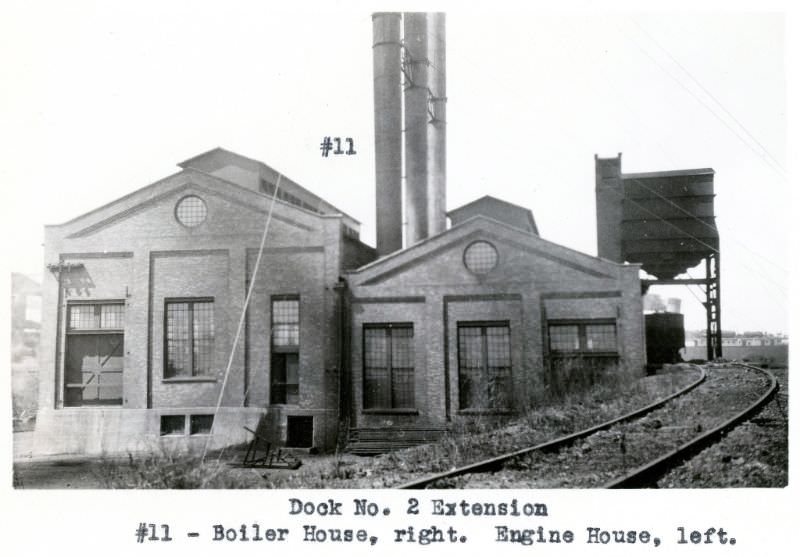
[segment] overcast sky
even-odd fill
[[[175,172],[177,163],[218,145],[267,163],[362,221],[362,239],[374,246],[374,169],[371,24],[370,7],[276,12],[260,3],[129,3],[71,2],[11,2],[0,23],[0,142],[4,222],[14,232],[5,254],[8,268],[41,277],[43,225],[61,223]],[[628,12],[471,12],[447,11],[448,209],[488,193],[532,209],[542,237],[596,255],[594,204],[594,156],[623,155],[623,173],[709,167],[715,169],[716,209],[721,238],[723,321],[724,329],[787,331],[789,188],[787,180],[785,42],[784,21],[780,14],[697,12],[645,14]],[[705,327],[700,289],[661,288],[663,295],[683,297],[687,328]],[[320,157],[319,143],[324,136],[353,137],[358,155]]]

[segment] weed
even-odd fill
[[[99,478],[105,487],[129,489],[133,488],[168,489],[225,488],[237,487],[236,483],[226,474],[226,465],[210,458],[204,462],[199,456],[163,450],[155,454],[144,456],[136,456],[129,453],[126,461],[104,459],[98,473]]]

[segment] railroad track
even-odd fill
[[[420,489],[428,487],[585,487],[626,488],[653,486],[664,473],[719,439],[734,427],[754,414],[773,397],[777,389],[777,381],[769,371],[742,364],[728,364],[725,368],[693,366],[700,372],[700,378],[685,388],[663,399],[618,418],[563,437],[400,485],[403,489]],[[503,476],[499,486],[497,476]]]

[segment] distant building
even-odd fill
[[[12,273],[11,286],[12,290],[11,311],[12,345],[12,357],[18,359],[26,355],[34,356],[38,350],[41,324],[42,302],[42,292],[40,284],[26,275],[19,273]]]

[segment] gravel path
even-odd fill
[[[718,443],[708,448],[667,474],[659,481],[658,486],[664,488],[772,487],[784,487],[788,485],[788,369],[771,370],[778,380],[779,390],[775,398],[755,416],[734,429]]]

